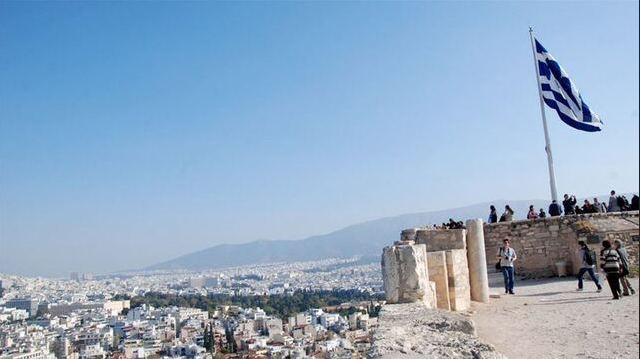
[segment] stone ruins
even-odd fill
[[[469,220],[466,229],[443,230],[414,228],[402,231],[400,240],[393,245],[385,248],[382,257],[382,271],[387,304],[422,302],[428,308],[436,308],[454,311],[464,311],[470,308],[472,299],[481,302],[489,302],[489,294],[487,264],[485,253],[482,220]]]
[[[466,229],[445,230],[428,228],[413,228],[402,231],[400,240],[383,250],[382,261],[382,271],[387,304],[422,302],[428,308],[435,308],[452,311],[464,311],[469,309],[472,301],[489,303],[488,274],[495,261],[495,257],[503,239],[508,238],[519,257],[516,263],[516,274],[521,277],[545,277],[575,274],[579,268],[580,261],[576,256],[578,241],[584,240],[598,253],[603,240],[621,239],[627,248],[631,262],[638,267],[638,211],[632,212],[570,216],[492,224],[486,224],[480,219],[466,221]]]

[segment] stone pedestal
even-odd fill
[[[386,301],[391,304],[400,303],[422,302],[429,307],[433,307],[434,300],[428,274],[426,246],[422,245],[393,245],[384,249],[382,257],[382,271]]]
[[[483,222],[481,219],[474,219],[466,222],[467,232],[467,254],[469,270],[469,279],[471,295],[471,300],[478,302],[489,303],[489,290],[485,244]]]

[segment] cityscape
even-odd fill
[[[311,262],[286,263],[232,268],[218,271],[166,271],[121,273],[103,276],[74,272],[66,279],[51,279],[1,275],[0,324],[0,357],[19,359],[64,358],[134,358],[163,357],[208,358],[218,357],[243,358],[266,356],[273,358],[302,358],[306,357],[345,358],[362,358],[371,344],[371,334],[377,323],[376,314],[381,304],[382,281],[379,263],[355,257],[348,259],[333,259]],[[315,304],[329,293],[338,293],[339,302],[326,302],[326,307],[286,308],[286,316],[272,308],[244,307],[233,304],[254,297],[259,299],[282,297],[285,302],[296,296],[309,297],[308,293],[315,293]],[[168,306],[158,307],[145,303],[148,298],[168,297],[175,298],[216,298],[218,302],[207,302],[205,310],[192,307]]]

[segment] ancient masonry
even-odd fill
[[[400,241],[383,250],[382,267],[384,286],[387,302],[391,304],[421,302],[427,307],[455,311],[463,311],[469,309],[472,300],[485,303],[489,301],[488,271],[487,262],[492,266],[503,239],[509,238],[520,259],[516,262],[516,274],[525,277],[544,277],[576,273],[580,265],[580,259],[576,257],[578,241],[583,240],[598,252],[603,240],[621,239],[626,246],[632,265],[638,267],[638,212],[632,212],[561,217],[486,225],[478,219],[467,221],[467,229],[445,230],[415,228],[402,231]]]
[[[382,271],[387,304],[422,302],[428,308],[436,308],[455,311],[463,311],[470,308],[472,299],[481,302],[489,302],[489,293],[486,258],[485,253],[482,220],[471,220],[467,222],[468,231],[464,229],[450,230],[419,229],[409,229],[402,231],[400,240],[393,245],[384,249],[382,257]],[[474,274],[470,276],[470,268],[474,269]]]
[[[522,277],[549,277],[558,275],[558,264],[566,264],[567,275],[576,274],[579,269],[581,260],[576,255],[579,240],[585,241],[594,250],[599,253],[602,241],[607,240],[611,241],[618,239],[622,240],[628,252],[632,265],[638,267],[638,256],[639,218],[638,211],[630,212],[582,215],[492,224],[484,226],[484,234],[486,249],[486,257],[493,260],[504,238],[509,238],[512,246],[518,254],[519,259],[516,263],[516,273]]]

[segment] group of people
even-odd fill
[[[594,197],[592,202],[585,198],[582,206],[577,205],[578,202],[576,196],[565,194],[561,205],[554,199],[549,207],[548,213],[542,208],[537,211],[533,205],[530,206],[527,215],[527,219],[532,220],[542,218],[563,216],[563,214],[567,216],[574,215],[629,211],[635,211],[639,210],[640,204],[640,196],[634,195],[630,201],[623,195],[617,195],[615,190],[611,190],[610,196],[608,204],[603,203]],[[513,220],[514,212],[510,205],[505,206],[505,210],[499,218],[495,206],[491,205],[488,219],[488,223],[509,222]]]
[[[623,296],[635,295],[635,291],[632,287],[628,279],[630,262],[622,241],[617,238],[612,244],[609,240],[602,241],[602,249],[600,252],[600,268],[606,275],[614,300],[618,300]],[[598,292],[602,292],[602,286],[594,270],[597,261],[595,252],[590,249],[584,241],[579,241],[580,248],[578,254],[582,261],[581,268],[578,274],[578,291],[583,291],[583,277],[587,272],[595,284]]]
[[[605,274],[615,301],[624,296],[634,295],[635,291],[628,280],[630,261],[622,240],[616,239],[612,244],[609,240],[602,241],[602,249],[600,252],[600,268]],[[496,256],[499,260],[495,267],[502,272],[504,278],[505,294],[514,294],[515,276],[514,264],[518,257],[515,250],[511,247],[509,239],[505,239]],[[602,285],[595,271],[597,264],[597,257],[594,251],[592,251],[584,241],[578,241],[580,248],[576,254],[581,260],[581,267],[578,273],[578,291],[583,291],[583,278],[585,274],[588,274],[596,285],[598,294],[602,291]]]
[[[435,224],[433,226],[434,229],[466,229],[466,227],[462,221],[456,221],[450,218],[448,223],[444,223],[440,226],[439,226]]]
[[[515,213],[515,211],[508,205],[505,206],[505,210],[502,215],[498,218],[496,206],[492,205],[490,207],[490,214],[488,219],[488,223],[509,222],[513,221],[513,217]]]

